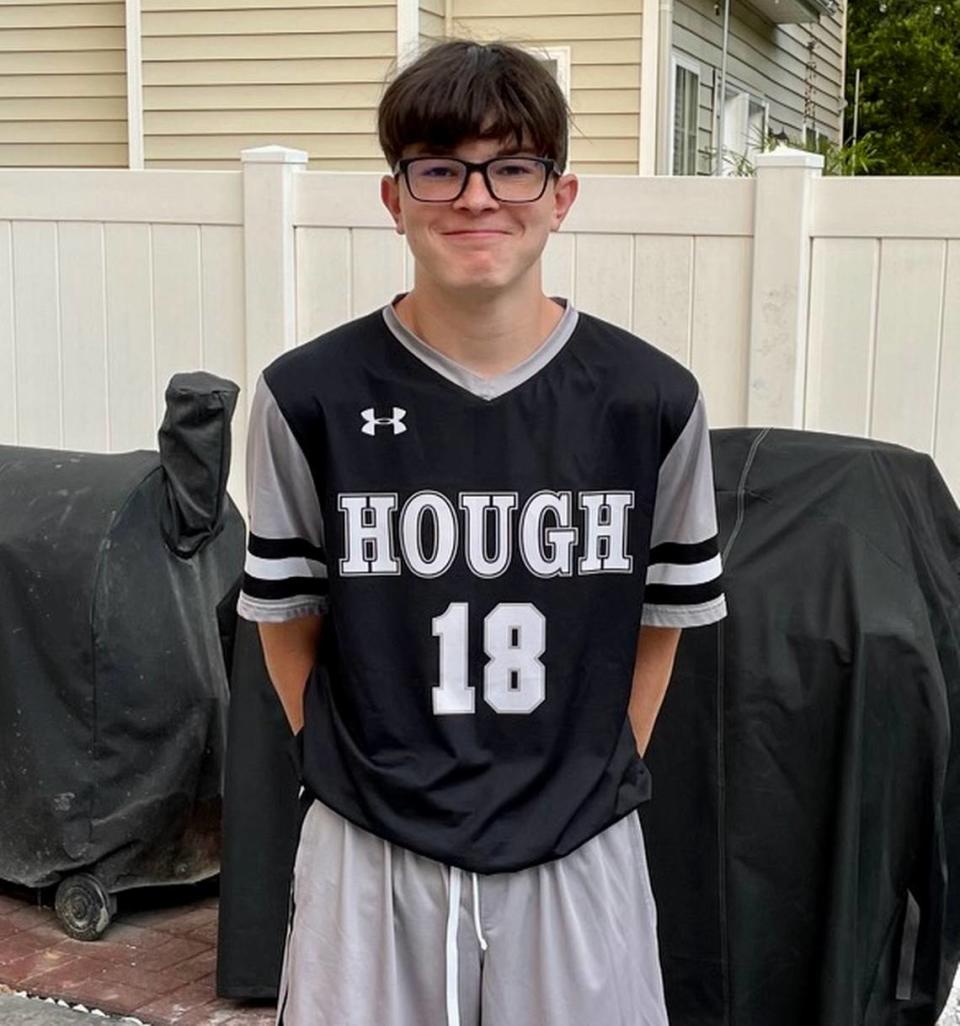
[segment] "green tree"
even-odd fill
[[[870,173],[893,175],[960,175],[960,0],[849,0],[845,130],[846,142],[852,140],[855,72],[860,69],[858,137],[872,141]]]

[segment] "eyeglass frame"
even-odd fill
[[[445,155],[432,156],[428,154],[421,154],[413,157],[399,158],[393,172],[395,179],[403,177],[410,195],[416,202],[433,203],[452,203],[459,199],[465,191],[472,175],[476,171],[480,173],[488,193],[496,202],[515,204],[538,202],[545,193],[551,174],[561,177],[562,171],[556,161],[550,158],[521,155],[500,155],[481,162],[470,162],[457,157]],[[409,182],[408,167],[413,161],[430,159],[455,161],[467,169],[458,194],[448,199],[421,199],[414,194]],[[494,192],[488,174],[489,165],[497,161],[519,159],[534,161],[544,166],[546,172],[541,190],[537,196],[529,199],[519,200],[502,199]]]

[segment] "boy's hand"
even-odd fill
[[[306,683],[315,661],[318,641],[323,621],[323,614],[310,614],[305,616],[279,623],[259,623],[258,627],[268,674],[282,704],[292,731],[297,734],[303,725],[303,696]]]
[[[675,656],[682,629],[643,625],[638,636],[631,694],[628,707],[628,715],[634,734],[639,755],[644,755],[671,676]]]

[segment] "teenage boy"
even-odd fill
[[[414,288],[382,307],[283,355],[264,371],[253,400],[249,427],[250,541],[240,612],[259,622],[269,671],[295,732],[301,730],[304,786],[311,798],[297,854],[278,1020],[284,1026],[664,1026],[666,1022],[651,895],[637,808],[650,794],[642,756],[668,681],[680,630],[725,616],[706,420],[697,384],[689,372],[648,344],[541,291],[541,252],[577,197],[577,178],[565,172],[568,109],[545,65],[517,48],[456,40],[437,45],[393,79],[379,107],[379,136],[392,173],[383,179],[380,196],[415,257]]]

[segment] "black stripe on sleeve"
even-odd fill
[[[328,592],[328,582],[325,578],[295,577],[278,580],[263,580],[244,573],[243,578],[242,590],[248,597],[269,600],[285,599],[301,596],[326,596]]]
[[[715,536],[697,544],[665,543],[657,545],[651,549],[647,565],[666,563],[678,565],[691,565],[708,561],[718,554],[718,537]]]
[[[251,555],[262,558],[271,559],[278,559],[294,557],[301,557],[326,562],[326,557],[323,549],[301,538],[266,538],[250,533],[248,540],[248,550]]]
[[[715,599],[723,595],[722,578],[718,576],[713,581],[695,585],[674,585],[656,584],[647,586],[644,593],[644,602],[651,605],[664,606],[689,606],[698,605]]]

